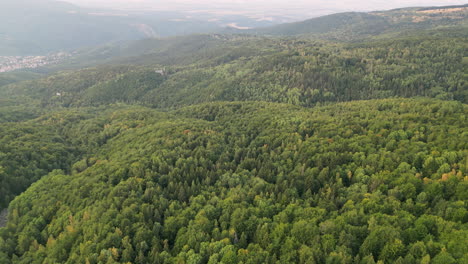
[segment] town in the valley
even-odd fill
[[[63,52],[42,56],[0,56],[0,72],[9,72],[17,70],[26,69],[33,69],[41,67],[52,64],[55,64],[70,56],[70,54]]]

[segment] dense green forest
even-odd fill
[[[467,201],[468,137],[466,122],[467,106],[460,103],[423,99],[390,99],[337,104],[309,109],[290,105],[271,103],[215,103],[184,108],[166,113],[139,107],[122,107],[83,122],[69,122],[78,116],[87,114],[62,112],[39,118],[46,123],[61,122],[77,145],[90,145],[91,155],[85,155],[69,169],[56,170],[35,184],[11,203],[8,226],[0,231],[0,259],[2,263],[349,263],[466,263],[468,259]],[[68,123],[85,128],[75,130]],[[91,149],[99,145],[97,152]]]
[[[266,263],[452,264],[468,262],[468,29],[458,10],[449,17],[438,9],[411,8],[377,13],[337,15],[279,27],[297,37],[277,37],[219,34],[184,36],[81,49],[66,62],[31,72],[0,73],[0,212],[7,207],[8,219],[5,227],[0,227],[0,264],[105,263],[249,264]],[[316,26],[313,38],[300,30],[311,30],[310,23]]]
[[[304,106],[313,106],[318,103],[396,97],[422,96],[468,102],[467,85],[468,45],[465,37],[416,36],[351,44],[342,44],[319,41],[280,39],[261,40],[249,37],[224,37],[218,34],[168,40],[178,48],[164,45],[156,45],[161,48],[154,52],[147,48],[149,54],[119,61],[122,66],[117,63],[80,70],[64,71],[42,79],[11,84],[0,88],[0,95],[11,98],[30,100],[37,105],[58,106],[96,106],[104,104],[122,102],[161,108],[171,108],[212,101],[263,101],[287,103]],[[147,47],[156,42],[140,43]],[[164,69],[164,74],[155,72]],[[190,46],[189,41],[195,42]]]
[[[0,109],[0,209],[5,208],[14,197],[24,191],[34,182],[53,170],[58,169],[68,172],[72,171],[70,166],[81,158],[85,154],[90,152],[106,142],[106,136],[96,133],[102,130],[103,122],[99,123],[99,116],[113,109],[99,109],[86,110],[82,109],[78,111],[54,109],[40,109],[22,106],[12,106],[5,103]]]

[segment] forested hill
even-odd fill
[[[245,32],[263,35],[269,35],[288,36],[301,35],[315,38],[344,41],[357,41],[367,38],[385,38],[411,34],[419,34],[421,30],[428,30],[440,28],[448,29],[468,26],[468,5],[452,6],[428,8],[410,8],[364,13],[355,12],[334,14],[299,22],[251,30]]]
[[[465,37],[415,36],[355,44],[344,44],[296,39],[271,39],[236,36],[204,35],[160,41],[149,41],[132,46],[145,50],[147,54],[130,57],[114,57],[121,65],[112,64],[75,71],[64,71],[42,79],[11,84],[0,88],[0,93],[3,97],[44,106],[95,106],[119,102],[145,105],[158,108],[171,108],[211,101],[263,101],[289,103],[304,106],[312,106],[318,103],[394,97],[408,97],[421,96],[468,102],[466,68],[468,62],[467,43]],[[159,43],[151,49],[151,44]]]
[[[56,170],[36,183],[11,203],[7,228],[0,229],[0,263],[339,263],[464,263],[468,260],[467,199],[467,106],[460,103],[418,99],[389,99],[343,103],[310,109],[276,103],[214,103],[195,106],[167,113],[138,107],[126,107],[96,114],[96,118],[86,119],[90,112],[58,113],[38,119],[42,123],[60,127],[60,135],[70,137],[75,144],[94,147],[68,170]],[[55,156],[58,162],[65,157]],[[42,160],[41,155],[31,159]]]

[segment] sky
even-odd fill
[[[199,10],[215,10],[229,12],[252,13],[257,13],[261,12],[265,15],[288,15],[297,14],[300,19],[309,16],[314,16],[320,14],[327,14],[348,11],[363,11],[384,10],[403,7],[416,6],[429,6],[452,5],[466,4],[468,0],[365,0],[61,0],[83,6],[92,7],[101,7],[119,9],[128,9],[139,10],[143,9],[188,11]]]

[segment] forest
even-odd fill
[[[216,101],[262,101],[286,103],[309,107],[322,103],[375,99],[422,96],[447,100],[455,100],[468,103],[467,85],[468,45],[465,37],[414,36],[396,39],[347,44],[305,40],[275,39],[264,41],[249,37],[229,37],[220,41],[218,36],[205,35],[188,39],[196,41],[193,48],[186,48],[181,54],[179,49],[163,49],[146,56],[139,56],[105,65],[78,70],[62,71],[43,78],[24,82],[15,82],[0,89],[0,95],[36,105],[68,107],[95,106],[112,103],[136,104],[163,109]],[[188,40],[172,40],[178,47],[190,45]],[[203,45],[198,42],[207,43],[208,49],[198,50]],[[220,49],[212,46],[226,47],[223,53]],[[171,57],[176,64],[167,64]],[[164,68],[165,74],[156,73]]]
[[[402,30],[392,37],[358,38],[351,41],[336,41],[329,38],[293,37],[244,34],[211,34],[139,41],[119,46],[102,46],[79,51],[69,62],[32,72],[25,71],[0,74],[0,210],[8,210],[7,224],[0,228],[0,264],[114,263],[135,264],[237,264],[350,263],[365,264],[447,264],[468,263],[468,54],[467,27],[455,28],[424,28],[418,35]],[[395,10],[391,14],[398,16],[407,11]]]
[[[37,167],[27,166],[25,170],[48,170],[52,172],[34,184],[10,204],[8,226],[0,231],[0,262],[5,263],[377,263],[465,263],[468,259],[467,201],[468,135],[466,128],[467,105],[456,102],[447,102],[431,99],[385,99],[343,103],[309,109],[285,104],[271,103],[210,103],[163,112],[143,107],[117,107],[94,118],[87,118],[94,110],[73,110],[46,115],[39,119],[42,124],[53,124],[64,138],[54,146],[38,149],[38,156],[29,158],[36,161]],[[48,151],[56,153],[68,145],[81,145],[81,154],[48,156]],[[66,160],[76,161],[71,167],[61,166]],[[41,144],[40,140],[31,138],[30,145]],[[40,166],[42,162],[53,165],[45,169]]]

